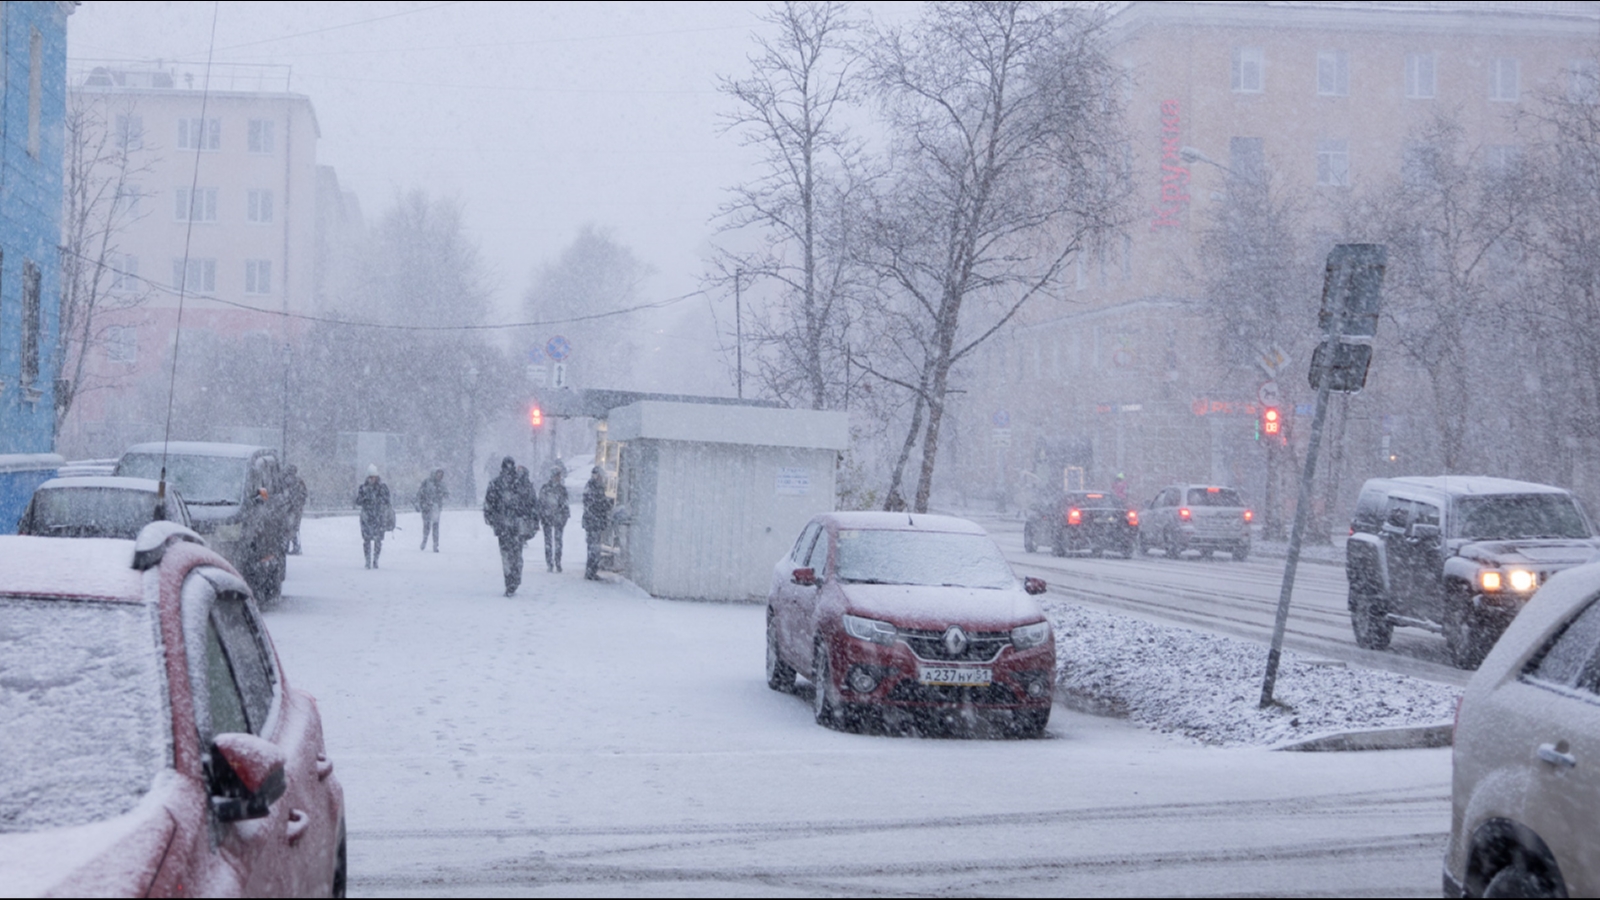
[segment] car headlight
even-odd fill
[[[1018,650],[1030,649],[1043,644],[1050,639],[1051,632],[1049,622],[1040,622],[1013,628],[1011,632],[1012,644]]]
[[[1515,591],[1522,592],[1533,590],[1537,585],[1537,578],[1534,572],[1521,569],[1513,569],[1507,573],[1507,580],[1511,589]]]
[[[891,645],[896,641],[898,634],[897,627],[890,623],[847,614],[842,617],[843,626],[849,635],[860,640],[885,645]]]
[[[1478,580],[1480,589],[1486,593],[1494,593],[1508,588],[1516,592],[1530,592],[1538,586],[1537,573],[1524,569],[1512,569],[1504,572],[1496,570],[1484,570],[1479,573]]]

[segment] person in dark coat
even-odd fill
[[[308,489],[304,481],[297,475],[297,466],[291,464],[284,469],[283,489],[288,505],[289,554],[301,555],[301,547],[299,534],[305,505],[308,497]]]
[[[563,531],[570,516],[570,504],[568,492],[563,481],[564,469],[558,465],[553,467],[548,481],[538,491],[538,512],[544,531],[547,572],[561,572]]]
[[[614,501],[607,496],[604,474],[600,467],[594,467],[583,494],[584,510],[582,524],[586,534],[587,556],[585,578],[591,580],[599,580],[598,569],[600,561],[602,539],[608,526]]]
[[[445,472],[444,468],[437,468],[421,483],[415,499],[415,504],[422,516],[423,530],[421,548],[425,551],[431,531],[434,552],[439,552],[439,523],[445,501],[449,495],[444,482]]]
[[[520,586],[524,545],[527,539],[523,533],[528,526],[528,520],[534,516],[532,491],[522,488],[514,460],[508,456],[503,459],[500,473],[491,481],[486,492],[483,507],[484,520],[493,530],[499,543],[505,584],[505,596],[512,596]]]
[[[360,508],[360,523],[367,569],[377,569],[384,535],[394,527],[394,514],[389,487],[383,483],[375,465],[369,465],[366,481],[358,489],[354,505]]]

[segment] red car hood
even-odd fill
[[[0,891],[9,896],[144,896],[156,874],[176,827],[162,800],[175,774],[159,775],[155,787],[128,813],[106,820],[83,825],[32,832],[0,834]]]
[[[1020,589],[997,590],[953,587],[894,585],[845,584],[840,586],[846,600],[847,611],[856,615],[890,622],[902,628],[939,630],[958,624],[971,631],[999,631],[1044,620],[1044,614],[1038,602]]]

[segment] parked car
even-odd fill
[[[1600,593],[1600,566],[1588,565],[1556,574],[1523,608],[1468,683],[1458,710],[1454,739],[1451,832],[1444,864],[1444,895],[1458,897],[1600,897],[1600,844],[1597,840],[1595,810],[1600,807]]]
[[[1131,557],[1136,551],[1140,518],[1138,512],[1107,491],[1069,491],[1053,497],[1031,509],[1024,527],[1024,548],[1031,554],[1041,545],[1050,547],[1055,556],[1063,556],[1070,552],[1088,552],[1097,556],[1108,553]]]
[[[155,521],[169,521],[187,528],[192,524],[186,505],[176,489],[170,487],[163,493],[158,482],[139,478],[107,476],[53,478],[37,488],[19,523],[17,534],[62,537],[106,537],[134,540],[145,525]]]
[[[1555,572],[1590,561],[1600,549],[1592,523],[1570,492],[1546,485],[1487,477],[1438,476],[1371,479],[1364,484],[1355,509],[1346,550],[1348,603],[1357,644],[1377,651],[1388,647],[1395,626],[1413,626],[1443,634],[1452,663],[1462,668],[1475,668],[1530,597]]]
[[[813,713],[820,724],[853,724],[871,710],[895,709],[915,713],[967,708],[1006,718],[1002,724],[1021,735],[1036,736],[1046,729],[1053,697],[1055,654],[1051,628],[1034,596],[1045,591],[1044,581],[1018,578],[985,530],[966,520],[942,516],[852,512],[817,516],[805,527],[789,555],[777,563],[767,606],[767,680],[774,690],[793,690],[798,672],[814,685]]]
[[[278,598],[286,573],[286,559],[292,513],[288,492],[279,490],[282,480],[277,450],[238,444],[175,441],[140,444],[129,448],[118,461],[115,475],[159,479],[165,467],[168,483],[183,492],[195,529],[244,576],[260,602]]]
[[[1251,529],[1254,511],[1247,507],[1239,491],[1230,487],[1199,484],[1179,484],[1160,490],[1140,515],[1138,528],[1140,548],[1143,552],[1159,548],[1172,559],[1189,550],[1197,550],[1205,558],[1216,552],[1228,552],[1239,562],[1247,559],[1251,549]]]
[[[245,581],[194,532],[167,521],[148,524],[135,540],[0,536],[0,705],[5,712],[0,747],[0,884],[9,896],[342,896],[346,882],[344,797],[325,751],[318,709],[312,697],[291,687]]]

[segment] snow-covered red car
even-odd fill
[[[249,589],[236,571],[190,530],[164,520],[146,526],[135,540],[0,535],[0,892],[16,896],[343,896],[346,879],[343,792],[324,749],[320,717],[313,697],[290,688]]]
[[[1042,580],[1018,578],[990,536],[974,523],[953,517],[899,513],[844,512],[817,516],[806,526],[789,555],[777,564],[767,606],[767,680],[774,690],[792,690],[798,673],[812,681],[815,717],[820,724],[851,723],[872,707],[927,713],[962,708],[1008,717],[1009,731],[1030,737],[1044,732],[1053,698],[1055,655],[1052,630],[1035,596],[1046,589]]]

